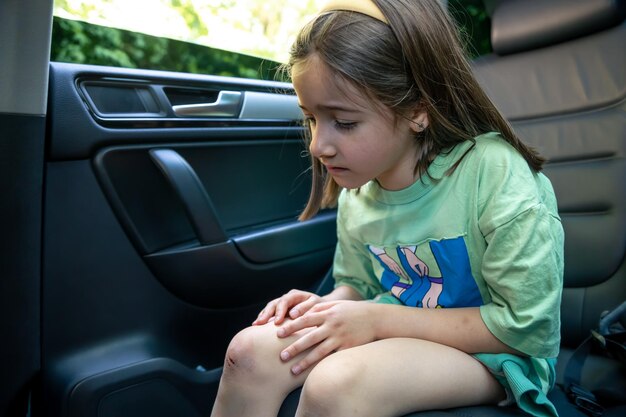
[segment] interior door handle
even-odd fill
[[[241,92],[231,91],[220,91],[216,101],[212,103],[207,103],[183,105],[172,106],[174,113],[178,116],[209,117],[237,117],[241,107],[243,96]]]
[[[223,242],[228,240],[219,220],[211,200],[204,187],[194,170],[178,152],[170,149],[153,149],[148,152],[152,159],[164,175],[180,199],[187,214],[193,229],[202,245],[208,245]]]

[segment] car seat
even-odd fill
[[[565,232],[565,275],[562,305],[562,347],[557,367],[557,383],[562,383],[565,367],[574,350],[596,327],[603,311],[614,309],[626,299],[626,26],[626,0],[506,0],[492,3],[492,45],[494,53],[474,61],[475,73],[488,94],[514,127],[519,136],[549,159],[544,171],[553,183]],[[581,385],[610,399],[604,415],[626,416],[626,377],[624,368],[619,362],[591,354],[584,363]],[[415,413],[409,417],[461,416],[466,417],[526,415],[516,407],[485,407],[481,406]],[[563,389],[558,387],[549,395],[561,416],[584,416],[583,412],[568,401]],[[279,417],[293,416],[298,395],[295,391],[283,404]]]

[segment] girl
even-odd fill
[[[309,219],[322,207],[338,206],[337,225],[338,240],[333,269],[336,289],[323,297],[296,289],[268,303],[251,327],[240,332],[230,344],[212,417],[276,416],[287,393],[303,385],[296,416],[401,416],[414,411],[482,404],[516,404],[532,415],[557,415],[546,395],[554,383],[554,364],[559,344],[559,309],[562,284],[563,233],[551,184],[540,172],[544,160],[518,138],[473,78],[451,21],[436,0],[334,0],[301,31],[293,47],[288,68],[310,131],[309,146],[312,161],[313,185],[310,199],[300,219]]]

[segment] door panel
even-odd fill
[[[42,191],[44,176],[44,141],[46,129],[46,113],[52,1],[24,0],[20,1],[0,1],[0,215],[0,228],[2,236],[0,240],[0,355],[4,360],[0,376],[0,416],[26,416],[37,385],[37,377],[41,364],[41,313],[40,309],[42,204]]]
[[[304,158],[298,107],[288,84],[148,71],[126,70],[52,63],[48,147],[46,170],[43,272],[43,330],[44,416],[206,415],[214,397],[225,349],[231,337],[252,321],[264,303],[292,288],[315,290],[321,284],[331,263],[335,242],[335,213],[330,210],[303,224],[296,220],[308,197],[310,179],[306,174],[308,160]],[[219,91],[239,92],[222,113]]]

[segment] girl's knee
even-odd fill
[[[247,378],[262,377],[266,376],[269,371],[270,355],[278,355],[277,350],[268,339],[269,333],[261,327],[254,326],[244,329],[234,336],[230,343],[226,353],[224,364],[224,377],[240,377]]]
[[[353,408],[365,398],[359,398],[363,391],[360,387],[366,364],[353,358],[345,351],[334,354],[326,358],[315,367],[307,378],[303,388],[300,405],[301,409],[312,412],[312,415],[341,415],[341,410],[345,407]]]

